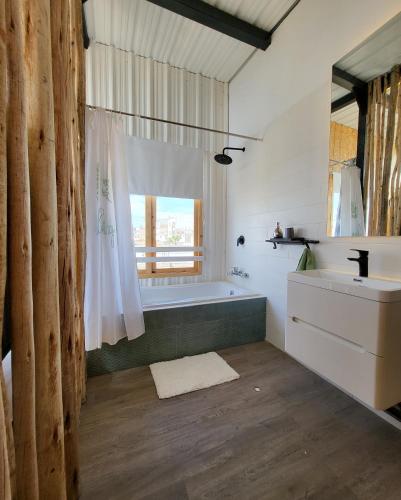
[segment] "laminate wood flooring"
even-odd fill
[[[82,499],[87,500],[185,500],[189,499],[284,500],[312,499],[323,500],[401,500],[401,432],[349,397],[265,341],[219,351],[221,355],[241,376],[240,380],[166,400],[159,401],[148,366],[88,379],[88,400],[82,409],[80,454]]]

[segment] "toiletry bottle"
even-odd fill
[[[277,225],[274,231],[274,238],[281,238],[283,237],[283,233],[279,222],[277,222]]]

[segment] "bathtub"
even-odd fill
[[[87,352],[87,365],[88,377],[151,364],[151,363],[175,359],[248,343],[264,340],[266,335],[266,297],[241,288],[231,283],[222,281],[182,285],[146,287],[141,289],[145,324],[145,333],[137,339],[129,341],[125,338],[113,345],[103,344],[102,348]]]
[[[215,282],[208,282],[192,284],[145,287],[141,289],[141,296],[144,311],[174,307],[180,307],[198,304],[204,304],[262,297],[260,295],[239,287],[229,282],[221,281]]]

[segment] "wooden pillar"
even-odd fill
[[[38,498],[38,481],[36,447],[35,394],[35,355],[33,331],[32,262],[30,202],[30,189],[28,155],[26,81],[27,77],[24,64],[23,7],[21,0],[6,0],[8,56],[9,90],[7,124],[8,200],[9,224],[13,229],[8,236],[8,276],[10,299],[10,322],[12,342],[13,408],[13,420],[16,456],[16,495],[18,499],[28,498],[33,499]]]
[[[61,354],[63,377],[62,387],[63,399],[65,456],[67,498],[78,498],[78,417],[77,396],[76,341],[78,319],[77,315],[76,290],[75,214],[74,199],[74,168],[75,152],[73,120],[74,116],[74,76],[72,72],[71,35],[71,15],[70,2],[65,0],[53,0],[51,12],[52,56],[54,75],[53,89],[55,118],[55,140],[57,183],[58,225],[58,256],[61,345]]]
[[[4,324],[5,291],[7,260],[7,158],[6,111],[7,81],[7,56],[6,35],[5,0],[0,0],[0,497],[6,500],[10,500],[12,496],[11,479],[11,471],[9,453],[9,441],[7,438],[10,427],[7,424],[7,418],[9,418],[9,414],[6,409],[8,403],[6,397],[4,379],[1,361],[2,357],[1,347]]]
[[[77,218],[79,222],[77,260],[78,258],[77,275],[77,285],[80,308],[79,378],[79,383],[80,387],[79,394],[81,401],[85,401],[86,397],[86,367],[85,344],[84,309],[85,277],[86,246],[85,235],[85,106],[86,98],[85,65],[85,55],[83,34],[82,4],[81,0],[75,0],[75,13],[76,39],[75,43],[77,75],[76,82],[76,98],[78,118],[78,156],[76,169],[77,177],[77,188],[75,192],[76,196]]]
[[[64,432],[62,400],[60,323],[59,316],[59,308],[57,204],[53,91],[50,15],[50,0],[26,0],[27,22],[25,29],[27,42],[26,61],[29,66],[29,154],[31,189],[33,269],[33,288],[36,365],[36,404],[38,469],[40,498],[62,500],[66,498],[66,485],[64,451]],[[51,2],[53,10],[56,2]]]
[[[12,496],[11,483],[11,479],[10,466],[8,454],[7,434],[6,421],[6,413],[4,407],[6,403],[3,397],[4,393],[1,386],[0,391],[0,498],[7,500],[11,500]]]
[[[78,405],[86,399],[86,367],[83,305],[84,301],[85,271],[85,204],[84,179],[85,145],[85,65],[83,39],[82,0],[72,0],[71,6],[72,32],[71,48],[73,65],[74,83],[74,116],[73,120],[75,152],[74,169],[75,187],[74,191],[76,232],[77,294],[78,326],[76,350],[77,361]]]

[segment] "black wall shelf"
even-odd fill
[[[272,238],[264,241],[268,242],[273,243],[273,248],[277,250],[277,245],[301,245],[305,246],[309,249],[310,248],[309,244],[317,244],[321,242],[318,240],[314,240],[302,238],[295,238],[291,239],[281,238]]]

